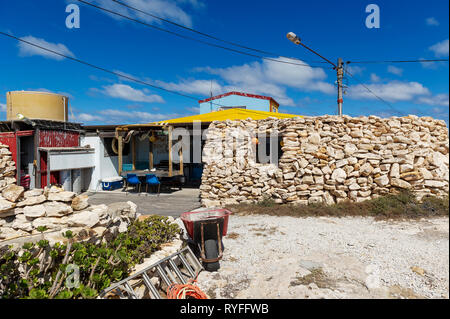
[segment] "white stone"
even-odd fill
[[[374,168],[369,163],[365,163],[360,167],[359,172],[360,172],[362,176],[369,176],[372,172]]]
[[[397,163],[393,163],[391,167],[390,174],[388,175],[392,178],[399,178],[400,176],[400,165]]]
[[[75,197],[74,197],[71,205],[72,209],[76,211],[85,209],[86,208],[89,206],[88,199],[89,198],[88,195],[79,195]]]
[[[46,201],[46,197],[43,195],[39,195],[37,196],[27,197],[26,199],[22,201],[17,203],[17,207],[20,207],[33,205],[40,204]]]
[[[73,210],[72,210],[71,206],[62,202],[55,201],[51,201],[43,204],[45,208],[47,217],[58,217],[66,215],[72,213]]]
[[[433,180],[426,180],[425,179],[424,184],[427,187],[438,188],[442,188],[446,186],[446,183],[441,181]]]
[[[23,195],[24,191],[24,187],[13,184],[9,185],[2,190],[2,197],[12,202],[15,202]]]
[[[312,133],[311,135],[310,133],[309,139],[309,143],[317,145],[319,145],[321,140],[320,135],[317,133]]]
[[[39,196],[43,194],[43,189],[37,188],[30,190],[24,192],[23,197],[24,195],[24,198],[32,197],[37,196]]]
[[[12,209],[17,205],[14,203],[9,201],[2,198],[0,198],[0,217],[4,217],[14,215],[14,211]]]
[[[99,216],[95,212],[87,210],[88,211],[81,211],[74,214],[70,216],[67,220],[68,225],[70,226],[74,226],[87,227],[91,228],[98,224],[100,220]]]
[[[331,176],[331,179],[335,180],[340,183],[343,183],[347,177],[347,176],[346,172],[342,169],[340,168],[338,168],[334,170]]]
[[[27,219],[25,215],[21,214],[18,215],[17,214],[12,224],[11,223],[11,227],[15,229],[19,229],[24,231],[31,232],[33,229],[32,223]]]
[[[76,195],[74,192],[66,191],[52,192],[51,190],[49,191],[47,199],[50,201],[57,201],[70,202]]]
[[[411,184],[401,179],[393,178],[392,178],[390,182],[390,183],[392,186],[404,189],[407,189],[411,188]]]
[[[23,209],[23,214],[27,217],[31,218],[35,218],[45,216],[46,212],[45,208],[43,204],[38,204],[40,205],[29,206],[25,206]]]
[[[389,179],[387,175],[382,175],[382,176],[375,178],[374,181],[377,185],[381,187],[385,186],[389,184]]]
[[[351,155],[358,151],[357,145],[356,147],[354,144],[352,144],[349,143],[345,145],[344,150],[345,154],[347,155]]]

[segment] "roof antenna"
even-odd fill
[[[210,87],[210,98],[212,98],[212,79],[211,78]],[[212,112],[212,99],[210,101],[210,112]]]

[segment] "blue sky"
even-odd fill
[[[297,63],[306,64],[310,66],[298,66],[242,55],[173,36],[103,12],[74,0],[11,1],[1,0],[0,5],[0,31],[5,32],[99,66],[131,76],[145,82],[201,99],[208,97],[212,86],[214,96],[232,90],[272,96],[280,103],[280,112],[304,115],[336,114],[336,73],[325,64],[312,63],[321,59],[287,40],[286,33],[292,30],[309,46],[334,62],[340,56],[346,61],[391,60],[448,58],[449,3],[445,0],[411,1],[396,0],[346,1],[299,1],[139,0],[121,0],[126,3],[162,17],[223,39],[278,54],[274,56],[261,55],[281,60],[280,55],[298,59]],[[41,51],[0,35],[0,119],[5,120],[6,91],[15,90],[40,90],[66,94],[70,97],[70,120],[89,124],[134,123],[148,122],[198,113],[198,103],[194,100],[175,95],[105,73]],[[387,103],[381,101],[369,92],[357,81],[347,76],[344,82],[348,86],[344,101],[344,114],[355,116],[372,114],[384,117],[413,114],[444,119],[448,124],[449,112],[449,62],[429,63],[371,64],[350,64],[349,71]],[[199,36],[122,7],[109,0],[86,0],[157,26],[194,37]],[[365,8],[372,2],[380,7],[380,28],[367,29]],[[80,28],[66,28],[66,5],[76,3],[80,9]]]

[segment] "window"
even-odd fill
[[[256,163],[268,164],[270,163],[274,164],[278,164],[278,160],[281,158],[282,152],[282,145],[281,147],[282,137],[280,136],[274,136],[258,135],[258,142],[256,145]]]
[[[114,152],[112,144],[114,139],[114,147],[118,152],[118,141],[114,138],[110,137],[101,138],[104,145],[104,157],[118,156],[118,153]],[[124,143],[123,146],[122,156],[126,156],[129,154],[130,144],[131,143]]]
[[[239,109],[246,109],[246,106],[220,106],[218,109],[218,111],[220,111],[232,109],[238,108]]]

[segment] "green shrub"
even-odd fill
[[[59,299],[82,298],[95,298],[101,290],[105,289],[112,283],[127,277],[133,266],[141,262],[155,251],[159,249],[161,244],[171,241],[180,231],[178,225],[169,222],[167,217],[153,215],[143,221],[134,221],[127,230],[106,243],[96,244],[88,242],[74,242],[72,233],[68,231],[63,235],[68,239],[68,243],[57,243],[51,248],[47,240],[42,240],[37,243],[27,243],[23,245],[21,252],[7,247],[0,248],[0,297],[5,298],[15,298],[38,299],[52,298]],[[79,266],[79,287],[68,288],[64,281],[70,278],[72,272],[66,271],[69,264]]]

